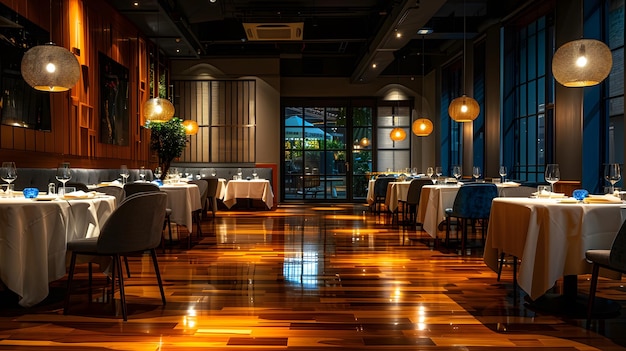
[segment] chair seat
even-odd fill
[[[98,237],[90,237],[92,238],[87,238],[72,240],[67,243],[67,249],[73,251],[86,252],[97,253],[97,247]]]
[[[585,254],[587,260],[591,261],[600,265],[609,266],[610,264],[610,256],[611,250],[587,250]]]

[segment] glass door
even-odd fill
[[[283,200],[302,200],[316,202],[328,201],[349,202],[359,199],[365,200],[367,189],[366,175],[371,169],[371,138],[372,108],[349,108],[346,104],[337,107],[321,105],[308,107],[293,105],[284,107],[283,116],[283,159]]]

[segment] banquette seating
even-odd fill
[[[16,190],[22,190],[29,187],[37,188],[41,191],[47,191],[49,183],[60,184],[56,179],[56,168],[18,168],[16,181],[14,182]],[[90,185],[103,183],[121,179],[118,169],[98,169],[72,168],[71,171],[72,174],[71,183],[80,183]],[[130,175],[127,182],[140,180],[138,168],[129,170]],[[154,179],[151,171],[146,170],[146,180],[150,181]]]

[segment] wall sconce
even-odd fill
[[[182,123],[185,129],[185,133],[188,135],[195,135],[197,134],[199,130],[199,126],[197,122],[193,120],[186,120],[182,122]]]
[[[161,98],[151,98],[144,103],[143,108],[143,115],[146,121],[153,123],[161,123],[169,121],[173,117],[175,110],[173,104],[169,100]]]
[[[552,66],[552,70],[555,80],[566,87],[583,87],[596,85],[603,81],[609,74],[613,64],[611,51],[605,43],[592,39],[581,39],[568,42],[558,48],[553,57]]]

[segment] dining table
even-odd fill
[[[116,207],[115,197],[106,195],[64,198],[40,194],[37,198],[32,199],[21,196],[7,197],[0,197],[0,259],[0,280],[18,296],[18,303],[24,307],[34,306],[45,299],[49,292],[49,282],[62,278],[66,272],[66,243],[70,240],[87,237],[98,237],[100,228]]]
[[[273,205],[274,197],[271,185],[268,179],[244,179],[240,180],[230,180],[225,186],[223,202],[228,208],[232,208],[237,203],[237,199],[259,199],[265,204],[268,209],[272,209]]]
[[[618,200],[605,202],[581,203],[569,198],[558,199],[542,198],[495,198],[492,204],[484,251],[484,261],[493,271],[498,271],[498,261],[501,253],[512,255],[521,261],[517,281],[520,288],[527,293],[531,301],[535,301],[543,297],[555,284],[560,278],[564,278],[563,294],[570,303],[564,307],[575,311],[573,302],[576,298],[577,292],[576,287],[577,275],[590,273],[591,265],[585,258],[585,252],[590,249],[609,249],[625,217],[622,202]],[[551,301],[549,308],[563,307]]]
[[[199,189],[197,185],[184,182],[174,182],[160,186],[160,190],[167,193],[168,197],[167,202],[167,208],[171,209],[170,220],[177,224],[185,226],[189,233],[193,233],[193,217],[192,213],[203,208]]]
[[[398,209],[399,202],[407,200],[408,191],[411,183],[410,179],[409,181],[405,181],[389,182],[387,186],[387,190],[385,200],[385,208],[389,211],[393,213]]]

